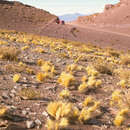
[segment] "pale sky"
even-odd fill
[[[114,4],[119,2],[119,0],[16,0],[21,2],[22,2],[22,3],[31,5],[36,7],[39,8],[46,10],[53,14],[58,15],[60,15],[70,13],[75,13],[90,14],[98,12],[102,12],[104,8],[104,5],[107,4]],[[14,0],[9,0],[12,1]]]

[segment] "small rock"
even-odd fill
[[[35,123],[40,126],[42,124],[40,120],[38,118],[37,120],[36,118]]]
[[[14,85],[14,89],[17,89],[19,87],[15,86]]]
[[[40,104],[39,103],[35,103],[36,106],[40,106]]]
[[[4,92],[2,95],[3,100],[4,99],[8,99],[9,98],[8,93]]]
[[[26,108],[27,112],[28,111],[32,110],[30,108]]]
[[[15,94],[14,93],[10,93],[9,95],[11,98],[15,97]]]
[[[39,86],[31,86],[34,88],[39,88]]]
[[[56,64],[57,63],[61,62],[61,59],[57,58],[56,60]]]
[[[26,121],[26,125],[28,129],[33,128],[35,127],[35,123],[32,121]]]
[[[38,113],[34,112],[30,112],[29,115],[36,115]]]
[[[23,80],[27,80],[27,78],[25,77],[23,77]]]
[[[17,108],[17,107],[12,105],[12,106],[9,107],[13,110],[16,110]]]
[[[40,129],[40,126],[37,126],[37,129]]]
[[[29,113],[25,110],[23,110],[22,113],[23,115],[27,115]]]
[[[13,89],[12,88],[11,93],[15,94],[17,92]]]
[[[25,87],[28,87],[28,84],[24,84],[21,86]]]
[[[8,125],[8,121],[7,120],[3,121],[5,120],[0,120],[0,127],[7,127]]]
[[[42,114],[42,115],[47,117],[48,115],[48,114],[45,110]]]

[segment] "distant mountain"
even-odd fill
[[[75,20],[80,16],[84,16],[84,14],[76,13],[72,14],[66,14],[59,16],[60,19],[66,21],[67,22]]]

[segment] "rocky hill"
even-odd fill
[[[38,9],[34,7],[27,5],[25,5],[19,2],[14,1],[10,1],[0,0],[0,29],[13,30],[20,32],[24,32],[31,33],[39,35],[65,39],[69,40],[82,42],[87,43],[92,43],[101,47],[111,47],[116,49],[125,50],[129,50],[130,46],[129,47],[130,40],[130,36],[118,33],[111,33],[116,30],[116,29],[112,27],[112,32],[103,31],[98,29],[99,25],[96,28],[94,25],[93,29],[89,28],[83,27],[69,23],[65,23],[65,25],[60,24],[56,24],[55,20],[57,19],[57,16],[53,15],[48,12],[41,9]],[[105,16],[105,12],[111,12],[113,18],[114,18],[114,14],[116,12],[116,15],[118,15],[117,19],[118,18],[120,18],[119,16],[124,15],[124,16],[121,17],[127,17],[130,13],[128,14],[129,10],[125,7],[129,7],[129,3],[122,1],[113,7],[109,6],[105,7],[108,8],[113,8],[111,9],[107,9],[101,14],[96,14],[92,16],[88,16],[91,17],[95,17],[96,21],[97,22],[101,23],[101,21],[104,22],[105,20],[110,24],[110,20],[107,21],[110,18]],[[130,27],[128,28],[125,23],[125,31],[121,26],[120,31],[118,26],[117,32],[123,31],[122,30],[128,34],[130,34]],[[122,8],[122,12],[118,14],[118,11],[117,12],[116,11],[113,13],[111,11],[116,9],[117,7],[120,11]],[[87,17],[83,17],[80,19],[84,19],[87,21],[86,19]],[[125,22],[130,23],[126,20],[122,21]],[[111,20],[114,21],[116,24],[116,20]],[[123,12],[123,8],[124,10],[126,13]],[[106,24],[105,24],[103,25],[108,25]],[[118,25],[118,20],[117,23]]]
[[[120,2],[114,5],[110,4],[106,5],[103,12],[101,13],[94,14],[89,16],[82,16],[77,19],[78,24],[79,23],[90,24],[115,24],[113,25],[118,24],[129,24],[130,22],[130,1],[128,0],[120,0]]]
[[[56,18],[58,18],[54,15],[53,15],[46,11],[41,9],[38,9],[34,7],[27,5],[25,5],[19,2],[13,1],[9,1],[1,0],[0,3],[0,28],[7,29],[12,29],[20,31],[34,32],[38,30],[36,29],[39,28],[45,25],[49,22]]]

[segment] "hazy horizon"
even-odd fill
[[[52,0],[43,0],[45,1],[39,0],[17,0],[15,1],[19,1],[25,4],[28,4],[34,6],[38,8],[43,9],[50,12],[51,13],[60,16],[58,15],[71,14],[75,13],[86,14],[90,14],[98,12],[102,12],[104,8],[105,4],[115,4],[119,2],[119,0],[80,0],[74,1],[76,0],[71,0],[71,2],[68,0],[53,0],[53,3]],[[9,1],[13,1],[15,0],[11,0]]]

